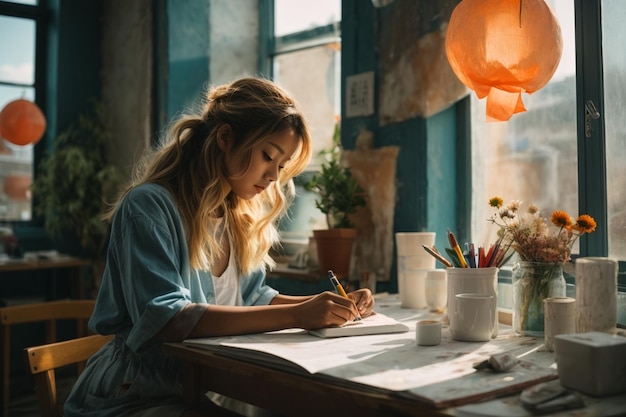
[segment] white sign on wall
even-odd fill
[[[351,117],[368,116],[374,114],[374,72],[368,72],[346,77],[346,117],[350,118]]]

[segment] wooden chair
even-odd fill
[[[61,300],[5,307],[0,308],[0,323],[3,329],[2,359],[3,367],[2,385],[3,389],[2,415],[6,417],[8,413],[10,377],[10,362],[11,326],[18,324],[46,322],[46,336],[45,343],[51,343],[57,340],[56,330],[57,320],[77,320],[77,337],[87,335],[87,322],[93,312],[95,300]]]
[[[40,411],[42,417],[61,417],[63,404],[57,402],[57,392],[55,370],[61,367],[84,362],[90,357],[102,346],[115,336],[93,335],[24,349],[26,358],[30,371],[34,376]]]

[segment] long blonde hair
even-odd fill
[[[296,102],[272,82],[258,78],[244,78],[209,90],[201,115],[184,115],[173,124],[164,141],[138,166],[133,180],[105,217],[110,221],[117,206],[129,191],[140,184],[157,183],[169,190],[176,202],[186,230],[192,268],[208,270],[223,251],[218,237],[208,226],[211,219],[222,209],[226,218],[227,229],[240,272],[246,274],[261,267],[273,266],[274,262],[269,255],[269,250],[279,239],[277,223],[285,214],[294,197],[292,179],[306,168],[311,157],[311,142],[308,125]],[[253,147],[273,135],[292,129],[300,140],[299,148],[277,178],[264,192],[249,200],[241,199],[231,191],[227,181],[226,155],[218,144],[217,133],[221,126],[230,126],[234,140],[227,157],[240,157],[244,164],[243,175],[250,167]]]

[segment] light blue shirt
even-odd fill
[[[119,416],[126,412],[144,407],[149,403],[154,406],[180,401],[180,365],[162,352],[161,343],[155,336],[188,303],[215,304],[215,296],[210,271],[201,271],[191,268],[183,224],[173,198],[165,188],[154,184],[144,184],[131,191],[117,209],[112,225],[105,268],[94,311],[89,323],[90,329],[101,334],[117,334],[116,339],[108,344],[92,357],[71,393],[65,408],[66,416],[103,415]],[[266,305],[279,293],[265,284],[265,271],[261,269],[240,279],[241,294],[244,305]]]

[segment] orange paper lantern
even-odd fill
[[[3,185],[3,189],[4,193],[14,200],[19,201],[25,201],[30,200],[30,188],[32,181],[32,177],[29,175],[19,175],[9,175],[5,177]]]
[[[446,51],[449,62],[453,70],[462,83],[476,92],[478,98],[487,97],[487,120],[509,120],[512,115],[526,110],[521,97],[521,92],[532,93],[543,87],[551,78],[556,70],[562,54],[562,39],[560,27],[552,10],[543,0],[463,0],[453,9],[446,35]]]
[[[44,134],[46,126],[46,121],[42,112],[36,104],[26,99],[20,99],[9,102],[0,113],[0,137],[1,137],[14,144],[22,146],[38,142]]]

